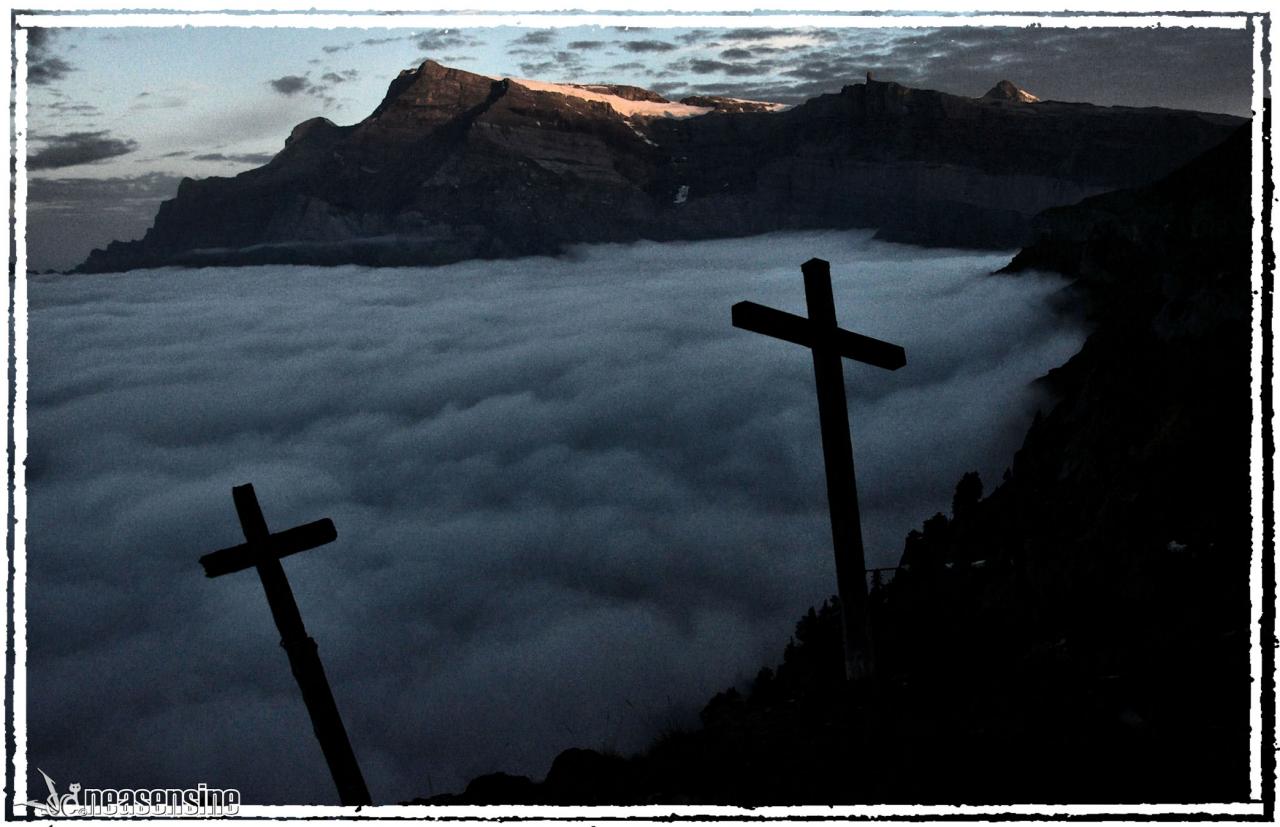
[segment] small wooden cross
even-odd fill
[[[344,806],[370,805],[371,800],[322,666],[314,639],[307,635],[295,599],[280,562],[281,558],[331,542],[337,537],[333,521],[326,518],[273,534],[269,532],[252,485],[246,484],[232,488],[233,500],[247,542],[204,555],[199,560],[209,578],[256,567],[292,670],[311,718],[314,730]]]
[[[802,265],[808,313],[808,319],[746,301],[732,305],[733,326],[809,347],[813,358],[835,558],[838,594],[841,601],[846,678],[857,681],[874,673],[866,604],[865,561],[841,358],[850,358],[892,371],[906,365],[904,348],[837,327],[828,261],[813,258]]]

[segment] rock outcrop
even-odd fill
[[[270,163],[232,178],[184,179],[175,198],[163,204],[145,238],[94,251],[78,270],[96,272],[166,265],[263,264],[267,263],[405,265],[556,252],[571,243],[728,237],[783,229],[876,227],[886,239],[933,245],[1012,248],[1027,238],[1030,218],[1041,210],[1114,188],[1149,183],[1224,139],[1239,118],[1169,110],[1110,108],[1051,102],[1014,106],[870,80],[780,111],[720,98],[673,103],[634,87],[566,86],[485,77],[429,62],[398,75],[373,113],[358,124],[340,127],[320,117],[300,124]]]

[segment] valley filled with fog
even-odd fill
[[[744,299],[804,315],[801,263],[814,256],[830,260],[840,325],[906,347],[908,365],[895,373],[844,363],[868,565],[895,565],[906,532],[949,504],[958,477],[978,469],[989,491],[1000,479],[1043,397],[1030,383],[1077,351],[1085,331],[1052,306],[1066,282],[1054,276],[989,277],[1012,253],[929,250],[877,242],[865,231],[783,233],[747,239],[577,247],[565,256],[401,269],[264,267],[31,277],[27,493],[29,759],[65,787],[238,787],[246,803],[328,803],[337,800],[256,576],[249,571],[207,581],[196,559],[242,540],[229,488],[252,481],[272,531],[331,516],[339,539],[283,562],[376,803],[459,790],[471,776],[498,771],[541,776],[559,750],[574,746],[632,752],[666,729],[690,725],[710,695],[778,660],[799,615],[835,591],[812,364],[807,349],[731,327],[730,305]]]

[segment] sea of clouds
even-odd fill
[[[894,373],[847,362],[846,376],[869,565],[893,565],[907,530],[948,505],[959,475],[977,468],[991,487],[1008,464],[1041,398],[1030,382],[1077,351],[1083,333],[1051,306],[1065,282],[1051,276],[989,277],[1009,255],[911,248],[872,241],[866,232],[816,232],[708,242],[577,247],[568,256],[409,269],[278,267],[143,271],[111,276],[44,276],[31,278],[27,494],[29,759],[39,795],[37,765],[57,781],[101,788],[238,787],[247,803],[333,803],[336,797],[254,573],[206,580],[196,559],[242,540],[229,488],[252,481],[273,530],[331,516],[339,540],[284,561],[305,621],[319,649],[375,802],[460,790],[471,776],[498,770],[541,777],[558,751],[571,746],[634,751],[664,729],[689,725],[710,695],[777,661],[799,615],[835,590],[811,360],[804,348],[732,328],[729,306],[743,298],[804,314],[800,263],[814,255],[831,261],[841,324],[906,346],[908,366]]]

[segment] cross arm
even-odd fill
[[[732,323],[736,327],[812,348],[815,343],[812,323],[809,319],[744,300],[732,306]],[[835,349],[841,356],[870,364],[884,369],[896,370],[907,363],[903,347],[836,327],[832,343]]]
[[[265,543],[244,543],[204,555],[199,561],[204,568],[206,576],[212,578],[242,570],[256,565],[260,554],[277,559],[335,541],[337,534],[332,520],[326,518],[269,535]]]

